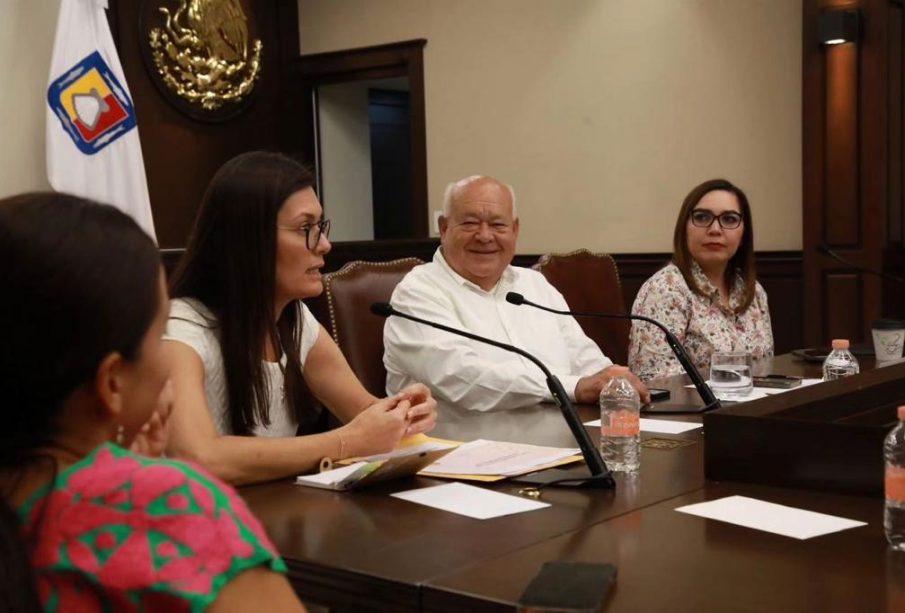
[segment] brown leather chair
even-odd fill
[[[324,275],[324,285],[329,317],[330,329],[335,341],[345,356],[352,369],[367,390],[380,398],[385,395],[386,372],[383,363],[383,331],[385,319],[374,315],[369,311],[372,302],[388,302],[396,286],[412,268],[425,262],[413,256],[388,262],[375,262],[355,261],[347,263],[338,271]]]
[[[532,268],[541,272],[552,285],[563,295],[571,310],[576,311],[626,314],[621,284],[615,261],[607,254],[595,254],[583,248],[566,254],[547,254],[542,256]],[[576,319],[586,334],[600,346],[605,355],[618,364],[626,364],[629,342],[630,322],[626,320],[612,320],[580,317]]]

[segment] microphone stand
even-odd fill
[[[651,414],[664,413],[701,413],[710,411],[721,407],[721,403],[714,395],[674,334],[661,323],[653,319],[643,316],[565,311],[551,308],[529,301],[520,294],[515,292],[508,292],[505,300],[515,305],[528,305],[554,314],[578,317],[635,320],[645,321],[657,327],[664,332],[667,343],[689,377],[692,383],[705,404],[701,408],[678,411],[660,411],[649,409],[644,412]]]
[[[538,367],[545,375],[548,388],[552,395],[580,448],[585,461],[591,473],[590,477],[576,475],[572,472],[565,470],[549,469],[517,477],[514,481],[542,484],[559,484],[580,487],[615,488],[615,481],[605,463],[584,427],[559,379],[537,358],[520,348],[427,320],[397,310],[387,303],[373,303],[370,310],[373,314],[383,317],[396,316],[506,350],[525,357]]]
[[[821,243],[816,246],[817,251],[822,254],[827,255],[839,262],[858,271],[875,275],[883,278],[901,283],[905,283],[905,279],[899,276],[865,267],[857,264],[845,258],[837,253],[825,243]]]

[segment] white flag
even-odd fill
[[[134,218],[139,225],[155,239],[155,234],[134,108],[105,15],[107,0],[62,0],[58,19],[47,93],[48,105],[46,128],[47,170],[49,182],[55,190],[79,195],[114,205]]]

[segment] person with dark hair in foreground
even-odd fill
[[[7,409],[0,437],[0,601],[6,611],[138,610],[145,611],[197,610],[242,611],[257,607],[280,611],[304,610],[284,576],[285,567],[262,528],[233,489],[194,465],[154,457],[164,448],[172,397],[168,359],[162,338],[168,314],[168,299],[157,248],[131,218],[114,208],[63,194],[26,194],[0,200],[0,273],[5,289],[0,311],[4,347],[0,355],[0,395]]]
[[[430,431],[436,418],[436,403],[425,385],[414,384],[387,398],[377,399],[366,391],[329,335],[301,301],[324,291],[320,271],[331,247],[328,237],[330,227],[313,188],[314,176],[297,162],[281,154],[250,151],[231,160],[218,170],[207,189],[183,258],[176,271],[172,285],[173,299],[166,337],[173,353],[175,405],[169,453],[196,460],[230,483],[258,482],[310,471],[324,458],[338,459],[390,451],[404,436]],[[324,416],[305,408],[307,389],[346,425],[325,433]]]
[[[684,345],[690,357],[698,368],[707,368],[713,351],[747,351],[755,358],[772,357],[774,349],[770,315],[765,291],[756,280],[752,213],[747,197],[742,190],[724,179],[713,179],[696,186],[686,197],[680,210],[674,232],[674,248],[672,262],[652,276],[640,289],[631,313],[652,318],[666,325]],[[632,326],[629,351],[629,365],[643,380],[683,373],[683,369],[668,346],[662,333],[652,325],[635,321]]]

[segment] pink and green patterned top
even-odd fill
[[[260,565],[284,573],[285,566],[261,526],[232,488],[194,465],[176,461],[143,457],[106,443],[59,475],[51,491],[47,487],[36,493],[19,511],[25,534],[34,547],[32,558],[44,607],[46,611],[202,611],[213,602],[224,587],[243,571]]]

